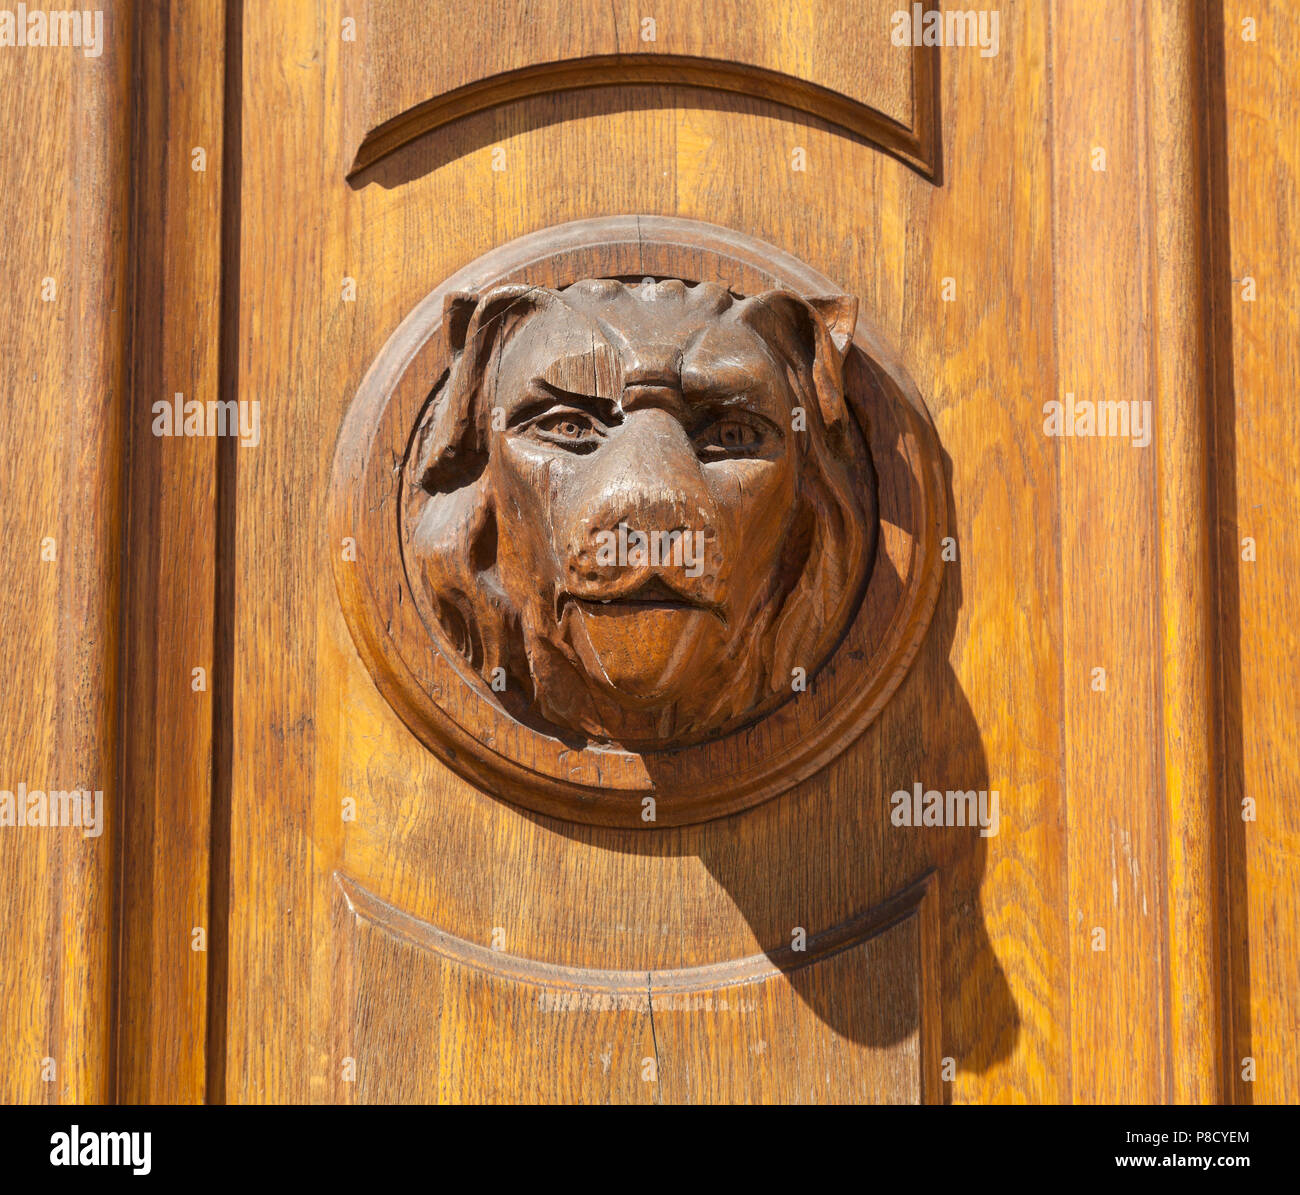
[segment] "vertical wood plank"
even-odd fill
[[[1167,799],[1166,854],[1169,1020],[1170,1100],[1181,1103],[1215,1103],[1225,1098],[1224,1065],[1221,902],[1221,790],[1217,783],[1217,637],[1215,631],[1215,568],[1211,472],[1212,374],[1207,338],[1213,333],[1207,250],[1215,231],[1208,186],[1205,70],[1207,30],[1201,8],[1167,0],[1154,0],[1149,9],[1143,73],[1150,110],[1147,147],[1154,258],[1154,427],[1159,511],[1159,600],[1161,613],[1164,783]]]
[[[147,0],[138,8],[133,171],[134,253],[129,503],[125,614],[125,695],[131,721],[123,728],[125,810],[123,830],[117,1098],[125,1102],[198,1102],[204,1098],[208,951],[224,927],[209,924],[208,875],[213,715],[217,438],[153,434],[155,402],[216,400],[219,338],[224,44],[224,3]],[[204,933],[203,951],[194,949],[194,930]]]
[[[238,398],[261,403],[261,444],[236,450],[233,714],[230,811],[230,956],[233,981],[228,999],[224,1097],[233,1102],[306,1101],[315,1059],[309,1034],[314,877],[311,823],[313,801],[337,802],[332,788],[317,789],[314,759],[315,627],[324,573],[320,490],[315,451],[321,430],[317,397],[321,318],[326,303],[338,300],[341,278],[322,290],[320,244],[326,228],[326,198],[317,167],[322,130],[324,38],[339,36],[339,23],[313,3],[242,6],[243,118],[239,286]]]
[[[101,790],[104,832],[87,838],[79,827],[0,827],[0,1033],[0,1098],[6,1102],[103,1102],[112,1096],[111,1019],[113,976],[116,826],[123,798],[118,782],[119,630],[121,582],[128,167],[132,10],[121,3],[103,5],[103,52],[95,58],[74,47],[13,47],[0,54],[0,92],[9,97],[0,185],[12,205],[0,257],[0,290],[8,302],[0,339],[5,528],[0,559],[7,590],[0,608],[0,654],[8,673],[0,694],[0,789]]]
[[[1059,438],[1064,634],[1064,775],[1068,839],[1071,1011],[1073,1100],[1084,1102],[1159,1102],[1170,1093],[1166,1049],[1168,1011],[1164,855],[1166,829],[1161,701],[1158,523],[1155,452],[1122,436]],[[1145,86],[1146,9],[1141,3],[1109,2],[1053,8],[1053,102],[1056,304],[1059,402],[1151,401],[1156,363],[1146,334],[1155,315],[1152,220],[1147,157]]]
[[[1231,348],[1223,365],[1232,385],[1222,395],[1216,432],[1223,599],[1226,812],[1233,1005],[1231,1068],[1238,1102],[1293,1103],[1300,1099],[1300,1053],[1294,1048],[1300,1017],[1300,788],[1296,733],[1300,668],[1300,556],[1296,536],[1300,513],[1296,447],[1300,442],[1300,409],[1292,396],[1300,373],[1300,265],[1300,71],[1300,10],[1283,0],[1247,4],[1233,0],[1223,4],[1222,49],[1227,108],[1226,155],[1228,212],[1226,276],[1218,277],[1231,318]],[[1245,820],[1245,801],[1253,802],[1253,820]],[[1254,1080],[1247,1079],[1248,1059],[1253,1059]]]

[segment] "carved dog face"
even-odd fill
[[[780,290],[745,299],[716,284],[588,280],[557,291],[517,284],[447,299],[444,322],[454,358],[447,380],[424,413],[408,459],[407,562],[441,628],[503,700],[570,731],[635,747],[659,748],[692,742],[749,721],[789,696],[798,677],[811,677],[842,635],[860,600],[873,558],[877,525],[874,474],[861,432],[845,403],[841,367],[856,317],[856,299],[807,300]]]

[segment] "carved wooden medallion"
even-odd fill
[[[355,542],[355,553],[335,552],[338,590],[355,642],[385,695],[410,728],[454,769],[489,792],[541,812],[589,822],[648,828],[720,817],[776,794],[827,763],[863,730],[901,679],[923,635],[937,592],[945,507],[938,445],[920,399],[850,296],[779,250],[708,225],[668,218],[623,217],[580,222],[526,237],[488,255],[433,291],[403,322],[363,381],[340,434],[332,491],[332,540]]]

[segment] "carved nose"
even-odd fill
[[[673,413],[659,408],[631,411],[603,455],[598,504],[605,527],[625,521],[631,529],[667,531],[682,528],[699,530],[708,519],[710,503],[698,455],[687,433]]]

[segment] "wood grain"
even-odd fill
[[[833,9],[812,3],[758,7],[736,0],[714,3],[706,22],[690,4],[674,0],[659,4],[650,18],[628,2],[589,6],[578,22],[567,4],[546,0],[522,12],[505,5],[483,25],[461,22],[456,4],[443,1],[417,9],[383,0],[371,0],[357,20],[355,53],[344,54],[346,142],[356,149],[349,157],[349,175],[357,176],[393,150],[467,116],[522,99],[540,100],[533,108],[541,115],[557,92],[617,85],[626,102],[639,102],[635,95],[686,87],[753,96],[824,120],[895,155],[932,179],[938,168],[936,93],[937,60],[933,47],[896,47],[890,39],[892,0],[843,0]]]
[[[0,1100],[7,1102],[102,1102],[111,1098],[115,854],[124,795],[119,784],[119,641],[124,464],[131,11],[105,5],[102,55],[90,58],[75,48],[10,49],[0,54],[0,89],[26,101],[10,106],[0,167],[10,228],[0,251],[0,286],[9,301],[0,328],[0,389],[5,505],[0,650],[8,678],[0,693],[0,789],[99,790],[103,795],[103,833],[89,838],[77,827],[5,826],[0,836]],[[42,558],[48,540],[55,555]]]
[[[117,1098],[123,1102],[202,1102],[206,1094],[207,965],[215,934],[209,918],[209,868],[215,684],[217,438],[154,436],[154,404],[177,394],[205,403],[218,397],[223,115],[225,4],[183,4],[154,0],[137,10],[137,62],[146,85],[135,90],[134,243],[149,248],[134,255],[126,597],[124,698],[132,723],[124,737],[123,790],[129,796],[123,822],[121,945],[117,1019]],[[207,157],[202,171],[194,170],[196,147]],[[204,950],[194,950],[196,928],[204,932]]]
[[[1226,102],[1226,276],[1215,280],[1231,318],[1231,346],[1219,346],[1224,385],[1215,428],[1224,642],[1223,697],[1226,731],[1224,784],[1229,906],[1223,928],[1232,950],[1232,1071],[1236,1101],[1293,1104],[1300,1098],[1300,1060],[1294,1045],[1300,1020],[1300,986],[1297,982],[1297,931],[1300,926],[1300,785],[1297,781],[1296,686],[1300,671],[1300,590],[1296,583],[1298,557],[1294,528],[1300,515],[1300,492],[1296,484],[1300,418],[1289,395],[1300,372],[1300,315],[1295,304],[1300,216],[1300,131],[1293,117],[1300,95],[1296,64],[1300,17],[1293,6],[1276,2],[1255,6],[1223,4],[1223,78]],[[1256,21],[1257,41],[1243,40],[1244,19]],[[1242,820],[1247,798],[1255,803],[1256,821]],[[1255,1080],[1243,1078],[1246,1058],[1255,1059]],[[1245,559],[1245,539],[1254,540],[1254,561]],[[1254,279],[1255,299],[1246,299],[1246,279]]]
[[[607,76],[558,92],[556,64],[631,56],[641,14],[625,3],[488,4],[448,25],[448,5],[140,2],[106,5],[104,56],[56,50],[0,52],[0,85],[13,96],[0,174],[15,211],[0,257],[10,315],[0,326],[8,594],[0,603],[0,787],[104,788],[106,832],[0,827],[0,1099],[8,1101],[573,1101],[1295,1102],[1300,828],[1295,780],[1296,562],[1297,184],[1296,14],[1283,2],[1002,4],[999,54],[952,48],[920,60],[888,42],[887,3],[756,4],[751,36],[686,4],[659,3],[656,55],[727,63],[714,77]],[[729,817],[647,833],[524,812],[440,761],[377,689],[337,599],[330,473],[347,407],[392,331],[440,282],[524,234],[619,212],[699,220],[775,246],[850,292],[934,418],[951,539],[932,621],[906,676],[866,730],[779,797]],[[770,72],[916,131],[933,114],[930,177],[818,107],[715,85]],[[176,391],[261,402],[259,446],[152,437],[151,403]],[[1000,832],[893,824],[890,795],[915,786],[1000,793]],[[1044,434],[1044,404],[1065,398],[1152,402],[1152,440]],[[349,179],[361,142],[391,121],[380,155]],[[540,995],[605,996],[552,1012]],[[191,668],[206,665],[217,691],[190,688]],[[734,760],[698,772],[725,789]],[[208,928],[211,955],[191,950],[193,927]],[[207,147],[207,174],[189,169],[194,145]]]
[[[556,99],[558,119],[538,126],[523,103],[468,118],[433,145],[418,141],[393,155],[380,184],[351,189],[342,180],[336,128],[323,114],[343,83],[336,59],[350,50],[312,31],[312,19],[280,9],[246,14],[247,105],[279,113],[276,135],[245,138],[244,310],[258,332],[241,347],[241,391],[283,396],[262,447],[240,459],[236,738],[232,799],[232,906],[228,1097],[237,1100],[333,1098],[349,1023],[339,1008],[384,1009],[383,985],[356,969],[351,996],[330,987],[342,947],[331,913],[331,875],[338,869],[408,914],[466,941],[486,943],[500,927],[510,952],[563,966],[660,970],[742,958],[786,944],[796,928],[825,933],[905,888],[938,863],[936,948],[925,970],[939,1011],[923,1015],[949,1055],[957,1059],[959,1084],[942,1087],[942,1099],[977,1098],[980,1074],[999,1091],[1063,1092],[1061,1073],[1012,1056],[1020,1019],[977,903],[979,880],[997,842],[968,829],[903,831],[889,824],[889,793],[918,779],[947,787],[984,788],[988,773],[976,723],[950,664],[968,546],[949,568],[935,628],[908,679],[874,726],[836,762],[789,794],[739,818],[630,839],[627,832],[572,826],[516,813],[447,772],[403,728],[361,667],[322,565],[339,547],[319,517],[334,432],[363,372],[393,328],[436,280],[513,236],[599,211],[681,214],[743,230],[810,261],[860,295],[951,418],[955,402],[969,402],[973,428],[993,442],[978,352],[950,360],[933,332],[947,318],[955,342],[1006,343],[1007,300],[1019,311],[1017,331],[1033,340],[1042,303],[999,281],[997,321],[987,319],[984,253],[1050,286],[1045,196],[1026,197],[1028,262],[999,244],[967,241],[968,211],[1015,155],[990,155],[935,216],[931,184],[876,151],[752,101],[667,108],[648,90],[645,105],[611,111],[597,90]],[[1026,665],[1026,646],[1001,640],[973,655],[967,678],[981,674],[983,653],[1015,656],[1032,689],[1016,706],[1049,736],[1058,680]],[[860,1017],[845,985],[788,979],[829,1033],[852,1039]],[[942,301],[925,226],[946,230],[947,254],[969,254],[964,315]],[[712,1100],[748,1081],[725,1070],[723,1052],[692,1054],[691,1099]],[[1029,1008],[1037,1022],[1028,1057],[1059,1046],[1050,1028],[1063,990],[1058,969],[1054,992]],[[1031,917],[998,903],[1004,936],[1053,934],[1049,900]],[[1007,866],[1052,888],[1061,869],[1017,842]],[[1031,995],[1059,964],[1060,950],[1025,948]],[[482,995],[457,1005],[459,1018],[513,1015]],[[291,254],[270,211],[287,206],[300,214]],[[1038,521],[1031,490],[1006,481],[1028,528]],[[571,1049],[586,1050],[599,1028],[573,1021]],[[986,630],[1001,625],[1007,597],[989,593]],[[1039,593],[1031,566],[1014,601],[1032,606]],[[1046,369],[1044,355],[1016,352],[1017,366],[1033,375]],[[789,169],[793,136],[811,161],[806,175]],[[1047,446],[1022,433],[1027,460],[1048,460]],[[973,129],[998,123],[976,104],[963,117]],[[356,303],[339,298],[342,278],[358,279]],[[492,171],[490,146],[503,145],[507,169]],[[966,455],[962,477],[975,486],[981,468]],[[608,155],[610,142],[638,147],[626,160]],[[357,800],[357,820],[343,821],[342,801]],[[316,175],[288,165],[301,159],[322,163]],[[1028,114],[1021,135],[1044,143]],[[1029,751],[1020,766],[1030,775],[1041,766]],[[1008,538],[989,522],[988,546]]]
[[[1229,1091],[1224,977],[1225,937],[1222,923],[1225,858],[1221,833],[1224,795],[1217,781],[1222,750],[1217,682],[1220,660],[1216,621],[1215,490],[1211,482],[1214,410],[1218,395],[1212,370],[1215,282],[1204,266],[1222,233],[1209,179],[1211,132],[1200,115],[1217,101],[1206,74],[1212,28],[1197,8],[1173,3],[1152,4],[1146,24],[1145,74],[1151,107],[1147,144],[1153,245],[1155,310],[1154,337],[1159,553],[1166,814],[1167,931],[1171,942],[1169,992],[1170,1100],[1180,1103],[1223,1103]],[[1183,515],[1188,510],[1205,513],[1191,520]]]
[[[938,1102],[936,1042],[925,1034],[935,1024],[918,1013],[926,998],[923,960],[935,946],[925,938],[937,928],[925,911],[933,896],[927,879],[829,934],[809,939],[803,952],[783,949],[719,965],[660,971],[606,971],[542,964],[444,935],[338,875],[340,955],[336,990],[356,999],[378,980],[393,998],[359,1004],[350,1011],[340,1048],[351,1062],[334,1089],[338,1102],[474,1102],[683,1103],[700,1097],[731,1102],[904,1103]],[[853,1021],[833,1032],[812,1010],[843,987],[855,992]],[[444,997],[436,1010],[417,995],[435,989]],[[721,1082],[702,1093],[697,1085],[703,1073]],[[797,971],[801,981],[802,999],[786,978]],[[486,1005],[498,1011],[485,1018],[478,1011]],[[557,1071],[557,1056],[569,1061]]]

